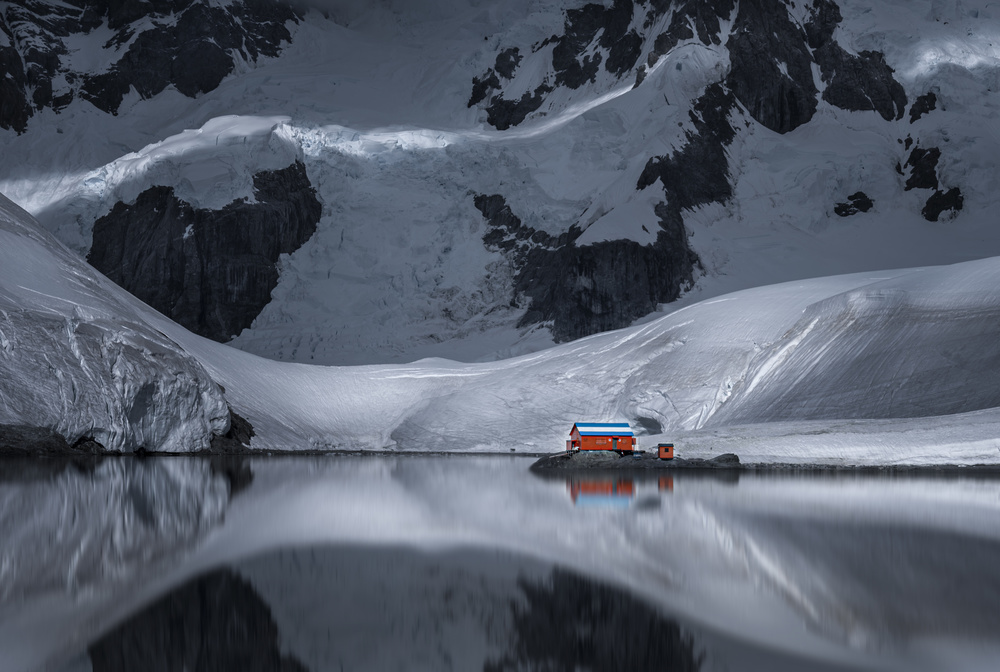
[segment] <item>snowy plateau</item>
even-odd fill
[[[1000,10],[984,0],[623,0],[590,4],[568,0],[261,3],[217,0],[144,3],[141,12],[113,2],[0,2],[0,152],[0,427],[56,434],[70,446],[89,439],[112,451],[199,451],[228,431],[234,413],[252,425],[251,450],[555,451],[574,420],[626,420],[641,432],[640,447],[671,439],[692,458],[736,451],[745,462],[935,465],[1000,463],[1000,192],[995,165],[1000,152]]]

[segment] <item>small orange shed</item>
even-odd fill
[[[608,450],[632,452],[635,448],[636,440],[632,431],[627,423],[577,423],[573,425],[567,445],[567,451],[574,450]]]

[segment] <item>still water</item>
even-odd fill
[[[126,458],[85,461],[0,461],[0,670],[135,671],[544,670],[1000,670],[1000,481],[994,478],[846,475],[676,474],[636,477],[623,473],[538,478],[528,471],[532,458],[452,456],[336,456],[303,458]]]

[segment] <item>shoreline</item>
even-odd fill
[[[539,475],[549,475],[602,472],[612,473],[681,472],[723,472],[745,474],[815,474],[910,475],[935,474],[995,476],[1000,479],[1000,464],[987,463],[970,465],[952,464],[875,464],[867,465],[845,464],[771,462],[742,462],[735,453],[725,453],[709,459],[676,457],[669,460],[661,460],[653,453],[640,452],[636,455],[620,454],[610,451],[563,452],[546,455],[531,465],[530,470]]]
[[[5,432],[0,432],[0,461],[15,460],[38,461],[50,460],[88,462],[121,458],[154,459],[158,457],[227,458],[366,457],[374,458],[483,457],[536,458],[528,469],[539,476],[581,473],[655,473],[686,472],[746,474],[911,475],[973,475],[1000,478],[1000,463],[952,464],[838,464],[819,462],[744,462],[735,453],[724,453],[711,458],[692,458],[676,457],[670,460],[660,460],[654,452],[637,451],[635,455],[617,453],[609,451],[558,452],[554,453],[509,451],[432,451],[385,449],[260,449],[227,447],[185,452],[168,452],[139,450],[132,452],[106,451],[93,442],[72,446],[54,432],[22,427],[11,437],[10,426],[4,426]]]

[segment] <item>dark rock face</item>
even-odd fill
[[[853,215],[859,212],[868,212],[874,205],[874,201],[867,196],[864,192],[860,191],[850,195],[847,202],[838,203],[833,210],[838,216],[845,217]]]
[[[833,40],[833,33],[842,18],[839,8],[833,0],[817,0],[806,28],[809,46],[814,50],[814,57],[821,70],[823,81],[827,84],[822,96],[827,102],[842,109],[854,111],[876,111],[888,121],[902,118],[907,101],[904,89],[893,77],[894,71],[886,63],[881,52],[864,51],[856,56],[849,53]]]
[[[286,24],[300,16],[284,1],[238,0],[223,8],[192,0],[151,0],[143,3],[114,0],[68,0],[63,3],[20,2],[0,9],[0,30],[12,44],[0,50],[0,127],[22,132],[34,111],[45,108],[62,109],[79,95],[107,113],[115,113],[132,86],[144,98],[152,97],[171,85],[189,98],[214,89],[233,69],[237,58],[251,62],[262,56],[278,56],[281,44],[292,39]],[[106,72],[95,74],[73,72],[63,59],[67,54],[67,38],[91,32],[106,23],[115,33],[103,47],[114,54]]]
[[[594,82],[601,67],[618,77],[624,76],[634,68],[641,56],[643,38],[631,24],[637,4],[645,7],[646,0],[615,0],[610,7],[594,3],[567,10],[563,35],[555,35],[534,47],[533,52],[549,44],[555,43],[552,54],[552,74],[530,91],[513,100],[504,97],[500,77],[510,80],[522,57],[517,47],[509,48],[500,53],[493,68],[488,69],[482,76],[473,78],[473,92],[467,105],[471,107],[489,99],[486,108],[488,122],[499,130],[505,130],[520,123],[543,104],[545,95],[561,85],[575,90],[589,82]],[[647,22],[651,23],[655,15],[663,15],[668,6],[651,9]]]
[[[910,168],[910,175],[906,181],[905,186],[906,191],[914,189],[933,189],[934,193],[929,197],[921,211],[922,216],[929,221],[937,221],[944,212],[949,210],[955,213],[963,209],[964,199],[959,187],[952,187],[946,191],[942,191],[937,173],[937,166],[942,153],[937,147],[923,148],[918,146],[913,148],[903,168]],[[905,144],[907,149],[912,145],[912,139],[908,137]]]
[[[675,300],[684,286],[690,286],[698,260],[687,244],[687,234],[682,222],[665,219],[653,245],[643,245],[631,240],[607,241],[579,247],[572,242],[582,233],[576,226],[558,237],[524,226],[500,195],[480,195],[475,197],[475,204],[487,221],[489,227],[483,241],[489,248],[504,251],[516,269],[514,292],[530,299],[530,305],[518,326],[550,322],[553,336],[558,343],[598,332],[622,327],[655,309],[657,304]]]
[[[286,169],[262,172],[254,177],[256,202],[236,201],[219,210],[197,210],[175,196],[171,187],[152,187],[141,194],[132,205],[120,203],[95,223],[89,262],[123,288],[196,333],[224,343],[249,325],[268,302],[279,277],[276,264],[281,254],[295,251],[314,233],[321,214],[321,205],[301,163],[297,162]]]
[[[467,107],[471,107],[481,102],[491,91],[500,89],[501,85],[498,75],[507,79],[512,79],[517,67],[522,59],[519,48],[513,47],[503,51],[497,56],[494,67],[487,70],[482,78],[474,77],[472,94]],[[525,113],[527,115],[533,109]]]
[[[524,93],[521,98],[515,101],[506,100],[499,97],[495,99],[487,109],[487,122],[498,130],[505,130],[520,123],[531,113],[540,108],[544,101],[544,95],[553,89],[545,84],[538,86],[532,93]]]
[[[912,124],[924,115],[935,109],[936,109],[937,97],[933,91],[930,91],[925,94],[915,99],[910,111],[910,123]]]
[[[223,435],[212,435],[210,451],[217,453],[239,453],[246,452],[249,448],[251,440],[255,433],[251,423],[236,413],[230,406],[229,410],[230,420],[230,429]]]
[[[67,99],[64,91],[55,99],[52,81],[58,70],[60,58],[68,52],[61,39],[69,34],[69,22],[80,13],[66,5],[44,5],[33,3],[11,4],[0,10],[0,31],[6,36],[9,46],[0,47],[0,128],[23,132],[35,109],[51,106],[61,110],[72,98],[72,93]],[[88,22],[87,30],[93,29],[94,25]]]
[[[940,149],[934,147],[925,149],[915,146],[903,167],[911,167],[911,173],[906,182],[905,190],[918,189],[937,189],[939,185],[936,169],[941,154]]]
[[[484,100],[491,90],[499,89],[501,85],[496,72],[492,69],[488,69],[482,78],[476,77],[473,78],[473,86],[471,95],[467,105],[470,108]]]
[[[928,221],[937,221],[944,211],[949,210],[957,212],[963,209],[964,199],[959,188],[955,187],[945,192],[938,190],[928,199],[921,213]]]
[[[517,67],[523,58],[516,46],[503,51],[498,55],[495,64],[495,69],[498,74],[508,80],[512,79]]]
[[[270,609],[249,582],[226,568],[212,572],[173,591],[90,646],[88,651],[94,672],[131,672],[137,670],[152,672],[171,672],[177,670],[196,672],[305,672],[306,668],[294,657],[281,655],[277,628]]]
[[[634,70],[636,87],[645,79],[646,70],[683,41],[697,39],[706,45],[727,45],[731,66],[723,83],[755,120],[775,132],[786,133],[811,120],[817,107],[818,90],[813,75],[813,65],[818,63],[825,86],[822,98],[834,106],[853,111],[876,111],[888,120],[900,119],[907,104],[905,93],[881,53],[869,51],[856,55],[848,53],[832,37],[843,16],[833,0],[818,0],[805,27],[790,17],[788,4],[782,0],[746,0],[740,3],[730,34],[722,35],[722,19],[728,19],[736,8],[735,0],[616,0],[609,6],[592,3],[566,11],[563,31],[532,47],[533,53],[554,42],[550,69],[533,90],[505,98],[501,70],[510,71],[509,48],[498,56],[496,65],[474,80],[469,107],[486,102],[487,121],[501,131],[518,124],[544,105],[547,94],[559,87],[575,89],[595,80],[602,67],[620,80]],[[668,28],[654,37],[652,30],[670,12]],[[643,60],[643,44],[648,49]]]
[[[703,657],[695,651],[694,639],[682,631],[678,623],[665,618],[647,604],[618,589],[603,585],[564,570],[555,569],[549,581],[530,582],[521,578],[519,585],[525,599],[511,602],[515,636],[508,654],[484,663],[484,672],[511,672],[525,670],[583,670],[606,671],[617,670],[693,672],[702,668]]]
[[[817,91],[812,76],[812,61],[802,29],[793,23],[780,0],[743,0],[728,44],[732,65],[726,84],[755,120],[774,131],[784,133],[794,129],[810,120],[815,112]]]
[[[125,95],[133,85],[143,98],[150,98],[173,84],[180,93],[190,97],[213,90],[234,67],[234,53],[251,62],[261,55],[276,56],[281,42],[291,40],[285,23],[296,18],[291,8],[284,4],[264,2],[237,3],[228,9],[191,2],[182,8],[170,7],[178,15],[174,25],[164,24],[138,34],[117,63],[106,73],[83,79],[82,96],[106,112],[116,113]],[[133,37],[134,29],[127,25],[122,25],[112,41],[121,45]]]
[[[723,42],[720,38],[721,28],[720,20],[730,16],[735,5],[735,0],[684,0],[674,3],[678,9],[673,16],[667,30],[655,37],[653,48],[647,57],[646,64],[650,68],[664,55],[674,48],[680,41],[694,39],[696,34],[701,43],[719,45]],[[645,18],[644,26],[648,26],[670,7],[670,3],[660,0],[651,3],[651,8]]]
[[[647,163],[637,183],[637,189],[645,189],[659,180],[667,196],[666,212],[670,221],[679,220],[681,211],[709,203],[727,200],[732,196],[727,158],[724,149],[735,139],[735,132],[729,121],[729,115],[735,106],[734,96],[726,91],[722,85],[716,84],[709,87],[693,107],[689,117],[696,130],[686,134],[686,144],[671,156],[652,157]]]
[[[31,455],[63,454],[71,452],[72,448],[65,437],[51,429],[18,425],[0,424],[0,456],[16,455],[20,456]]]

